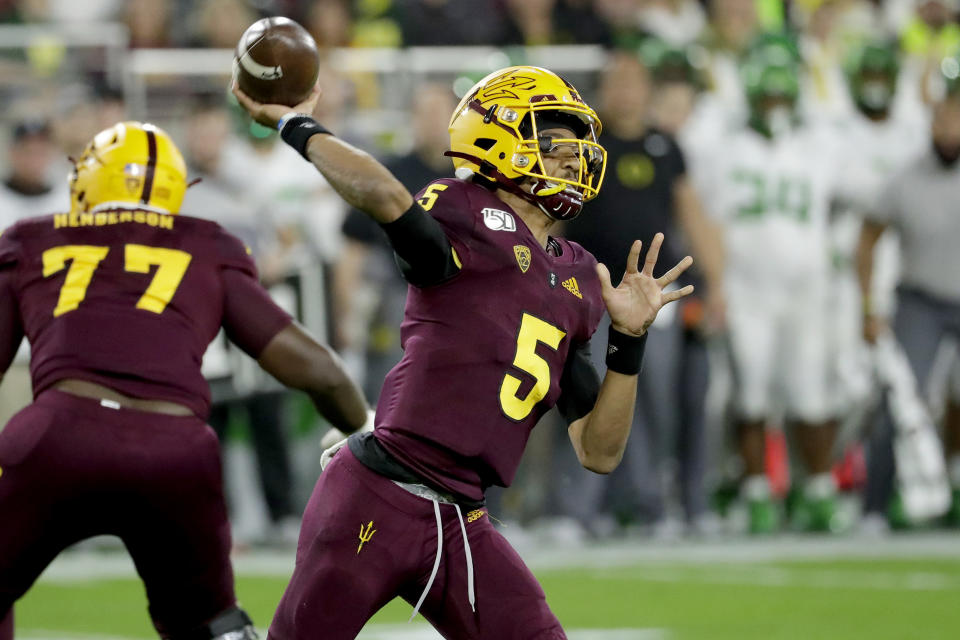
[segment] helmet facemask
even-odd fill
[[[517,143],[513,163],[522,177],[516,181],[534,198],[533,202],[550,217],[559,220],[570,220],[579,214],[585,201],[596,197],[603,174],[605,162],[605,150],[599,145],[593,124],[581,121],[577,116],[557,111],[538,111],[533,109],[519,129],[526,136]],[[562,162],[565,157],[574,159],[577,167],[575,176],[562,175],[564,163],[552,172],[548,167],[549,161],[558,158]],[[559,129],[571,132],[573,136],[554,135]]]
[[[749,126],[766,137],[776,138],[789,132],[797,123],[797,106],[799,89],[796,69],[783,65],[772,65],[765,67],[759,66],[747,69],[747,96],[750,109]]]

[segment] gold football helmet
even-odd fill
[[[463,98],[451,118],[449,126],[451,149],[447,154],[453,158],[458,174],[468,170],[494,180],[499,186],[539,206],[548,215],[560,221],[578,216],[584,202],[596,197],[602,182],[606,161],[606,151],[596,142],[601,130],[601,123],[595,111],[585,103],[571,84],[550,70],[530,66],[515,66],[496,71],[479,81]],[[543,156],[560,147],[572,149],[579,159],[579,174],[575,180],[547,175]],[[577,138],[552,138],[540,135],[540,131],[559,126],[573,130]]]
[[[185,160],[167,133],[152,124],[129,121],[117,124],[98,133],[84,150],[69,177],[71,197],[71,212],[89,212],[113,208],[140,209],[172,214],[179,212],[187,185]]]

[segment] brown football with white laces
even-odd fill
[[[317,46],[312,36],[298,23],[288,18],[278,16],[261,19],[250,26],[240,38],[235,51],[234,74],[240,89],[253,99],[261,103],[294,106],[308,97],[317,80],[319,69],[319,60]]]

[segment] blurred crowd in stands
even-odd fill
[[[534,433],[517,489],[490,492],[493,514],[547,535],[572,540],[637,532],[663,537],[794,530],[836,532],[858,527],[874,533],[915,526],[898,500],[890,420],[873,366],[872,347],[892,323],[933,420],[942,422],[947,472],[954,487],[947,523],[960,525],[960,378],[955,372],[955,339],[960,332],[960,258],[926,240],[960,241],[960,228],[945,212],[960,201],[960,2],[954,0],[487,0],[0,0],[0,34],[22,33],[25,44],[0,43],[0,119],[6,126],[0,197],[0,229],[20,218],[66,208],[69,159],[97,131],[123,119],[157,119],[177,140],[198,183],[188,190],[182,213],[215,219],[247,242],[277,300],[337,348],[374,402],[384,375],[400,358],[400,327],[406,290],[381,231],[360,212],[350,211],[314,170],[270,132],[246,119],[226,91],[230,68],[184,85],[174,67],[152,83],[146,104],[131,102],[129,68],[112,74],[108,53],[64,35],[110,23],[123,25],[124,50],[232,49],[243,31],[260,16],[287,15],[311,31],[322,50],[323,124],[341,137],[381,157],[412,193],[453,170],[446,157],[447,122],[460,95],[493,68],[552,55],[589,59],[592,45],[602,47],[595,69],[575,68],[570,77],[602,117],[609,160],[602,194],[564,231],[621,274],[630,240],[666,233],[664,265],[694,254],[698,294],[652,327],[630,449],[621,470],[603,478],[578,467],[560,421],[548,419]],[[217,402],[210,422],[222,433],[247,423],[258,457],[269,523],[238,533],[242,540],[294,540],[299,510],[318,472],[315,416],[263,377],[220,337],[204,362]],[[398,99],[389,73],[337,64],[344,52],[421,46],[500,47],[488,66],[405,70],[408,83]],[[0,421],[29,397],[26,347],[0,387]],[[578,48],[537,55],[542,45],[565,45]],[[942,273],[932,275],[923,261],[940,261]],[[905,302],[913,314],[907,322],[896,317]]]

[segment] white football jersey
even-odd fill
[[[881,122],[873,122],[858,114],[839,125],[837,134],[844,142],[843,176],[840,187],[841,212],[836,216],[831,232],[833,262],[841,272],[847,272],[853,278],[853,266],[863,217],[878,206],[888,180],[905,166],[922,154],[929,144],[928,123],[921,119],[894,118]],[[888,232],[881,239],[875,251],[872,299],[877,312],[889,314],[893,289],[896,283],[899,259],[896,235]]]
[[[792,283],[808,281],[812,271],[825,272],[828,256],[828,218],[831,202],[837,191],[839,170],[835,139],[824,129],[801,126],[770,140],[751,129],[743,128],[728,135],[710,161],[700,166],[705,175],[698,181],[706,208],[724,228],[728,260],[728,277],[740,282],[775,288],[790,287]]]
[[[922,119],[892,118],[882,122],[873,122],[858,114],[837,125],[837,137],[845,142],[840,209],[835,216],[831,227],[832,263],[834,268],[828,302],[831,352],[834,356],[834,383],[831,387],[835,404],[842,412],[869,399],[873,384],[871,359],[862,339],[862,302],[855,267],[856,252],[864,216],[877,206],[889,179],[919,155],[929,142],[928,125]],[[883,234],[874,252],[871,305],[874,311],[886,317],[892,313],[895,286],[899,270],[899,249],[896,234],[891,232]]]
[[[836,130],[837,139],[843,142],[845,155],[842,187],[845,204],[861,212],[874,208],[888,178],[922,153],[929,144],[928,124],[922,119],[895,118],[880,122],[873,122],[858,114],[840,123]]]

